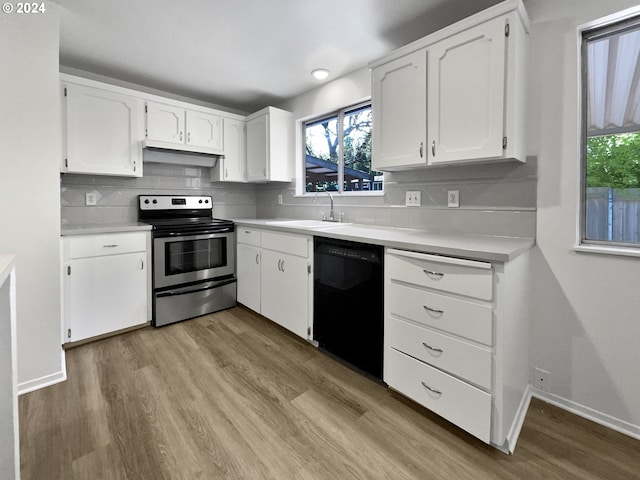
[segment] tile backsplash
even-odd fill
[[[210,168],[184,166],[156,163],[144,163],[144,177],[134,178],[72,174],[61,174],[61,216],[63,225],[135,222],[138,216],[137,207],[137,197],[141,194],[172,194],[213,195],[214,216],[220,218],[256,218],[256,201],[255,186],[247,184],[223,184],[210,182]],[[96,206],[85,206],[86,193],[96,193],[97,202]]]
[[[537,157],[529,157],[526,163],[504,163],[467,166],[445,166],[385,174],[384,195],[363,197],[345,196],[335,197],[335,212],[344,212],[344,221],[357,223],[406,228],[416,228],[439,232],[484,234],[529,237],[535,237],[537,165]],[[145,162],[143,178],[132,178],[71,174],[61,174],[61,213],[63,225],[137,222],[137,197],[141,194],[200,194],[213,196],[214,216],[220,218],[319,218],[329,211],[329,200],[326,195],[314,196],[295,196],[295,183],[245,184],[210,182],[210,168]],[[405,193],[409,190],[421,191],[421,205],[417,207],[405,207]],[[460,208],[447,208],[447,190],[459,190]],[[85,206],[85,193],[95,193],[97,200],[96,206]]]
[[[436,167],[385,174],[384,195],[360,197],[354,196],[335,196],[335,213],[343,212],[345,222],[420,229],[451,233],[466,233],[529,237],[535,237],[537,168],[537,157],[528,157],[526,163],[507,162],[503,163]],[[312,196],[295,196],[295,183],[285,184],[269,184],[256,187],[257,218],[319,218],[329,211],[329,200],[326,195]],[[405,193],[410,190],[421,191],[421,205],[417,207],[405,207]],[[460,208],[447,208],[447,190],[459,190]],[[282,204],[278,203],[278,196],[282,194]]]

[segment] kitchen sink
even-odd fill
[[[319,220],[273,220],[264,222],[268,225],[274,225],[296,227],[309,228],[313,229],[330,228],[342,225],[350,225],[350,223],[331,222]]]

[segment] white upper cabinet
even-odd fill
[[[246,130],[245,121],[228,118],[223,119],[225,155],[219,161],[216,167],[211,169],[211,180],[216,181],[239,182],[246,182]]]
[[[462,164],[510,160],[525,161],[524,117],[526,50],[526,39],[529,22],[521,0],[507,0],[402,48],[372,65],[372,96],[374,123],[372,162],[376,170],[399,170],[425,165]]]
[[[246,156],[246,178],[248,182],[279,181],[291,181],[292,120],[291,113],[272,107],[268,107],[247,117],[246,130]]]
[[[210,148],[221,151],[223,150],[222,120],[220,116],[215,115],[203,112],[186,110],[186,120],[187,132],[186,143],[191,146]]]
[[[146,113],[146,121],[147,128],[146,135],[148,140],[178,144],[183,144],[185,136],[185,109],[173,106],[148,102],[145,109]]]
[[[92,87],[63,81],[63,154],[61,172],[103,175],[109,175],[142,177],[142,101],[132,96]]]
[[[172,105],[150,102],[146,103],[146,146],[210,154],[223,154],[222,120],[220,116],[199,110],[191,110]]]
[[[430,146],[430,164],[462,162],[477,159],[498,159],[503,156],[505,85],[506,56],[505,51],[505,19],[497,18],[440,41],[429,48],[428,77],[428,118]]]
[[[427,55],[425,50],[421,50],[376,68],[372,72],[372,106],[374,117],[372,138],[374,154],[372,160],[374,170],[381,170],[404,166],[426,165],[427,155],[425,150],[427,129],[426,116],[427,75],[426,70]]]

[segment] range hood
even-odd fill
[[[189,151],[178,148],[174,148],[170,145],[168,146],[166,142],[155,142],[150,140],[146,140],[143,144],[143,163],[160,163],[177,165],[206,167],[211,168],[216,166],[219,158],[224,158],[223,153],[213,153],[213,149],[194,147],[189,146]]]

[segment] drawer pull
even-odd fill
[[[106,244],[108,245],[103,245],[103,248],[115,248],[119,246],[118,244]]]
[[[423,305],[423,307],[426,311],[437,314],[443,314],[444,312],[444,311],[440,309],[436,309]]]
[[[423,269],[423,271],[426,275],[430,276],[439,277],[443,277],[445,274],[441,272],[437,272],[425,269]]]
[[[438,395],[442,395],[442,392],[438,390],[434,389],[430,387],[423,381],[421,383],[425,389],[426,388],[429,391],[433,393]]]
[[[428,349],[434,352],[441,353],[443,353],[443,350],[438,348],[433,347],[424,342],[422,342],[423,346]]]

